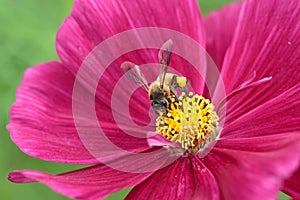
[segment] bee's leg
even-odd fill
[[[179,100],[176,90],[172,87],[170,87],[171,94],[172,93],[175,97],[175,99],[178,103],[179,101]]]
[[[187,79],[186,85],[183,87],[179,87],[180,92],[183,93],[183,91],[186,95],[187,94],[187,90],[186,89],[190,83]]]
[[[186,87],[182,87],[184,88],[179,88],[180,92],[183,93],[183,91],[186,95],[187,93]]]
[[[178,88],[177,79],[177,75],[173,75],[173,76],[170,83],[170,89],[171,93],[175,96],[175,99],[178,103],[179,101],[178,95],[175,89],[176,88]]]

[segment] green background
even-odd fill
[[[66,16],[70,13],[73,1],[71,0],[48,0],[44,1],[38,0],[0,0],[0,22],[1,26],[0,33],[0,112],[0,188],[0,199],[7,200],[34,199],[53,200],[58,200],[69,199],[54,192],[45,186],[39,183],[27,184],[15,184],[7,181],[7,175],[10,171],[18,169],[34,169],[54,173],[59,173],[70,170],[80,168],[80,166],[74,166],[48,162],[29,157],[20,151],[9,138],[9,134],[5,127],[9,120],[8,115],[9,109],[11,105],[15,100],[15,91],[21,80],[25,69],[38,63],[47,61],[57,59],[55,48],[55,38],[56,32]],[[199,0],[203,14],[206,14],[211,11],[231,2],[231,0]],[[106,199],[122,199],[127,194],[129,190],[124,190],[111,195]],[[281,199],[288,199],[285,195],[281,194]]]

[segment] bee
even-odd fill
[[[153,82],[149,86],[144,75],[142,73],[139,66],[127,61],[121,64],[121,68],[123,72],[127,77],[129,79],[134,83],[145,90],[148,94],[150,99],[153,110],[158,114],[166,114],[166,111],[171,101],[175,98],[176,101],[179,101],[176,89],[178,89],[182,92],[186,92],[185,88],[186,88],[189,83],[186,77],[177,75],[178,74],[167,73],[168,68],[171,60],[173,43],[172,40],[167,40],[162,46],[159,51],[158,55],[159,65],[160,70],[157,79]]]

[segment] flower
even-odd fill
[[[11,109],[9,129],[13,141],[27,154],[44,160],[67,163],[93,165],[79,170],[56,175],[30,170],[13,171],[9,175],[9,180],[19,183],[40,182],[46,184],[55,191],[70,197],[81,199],[98,199],[123,188],[134,187],[126,198],[131,199],[263,199],[275,199],[280,188],[294,196],[299,195],[298,172],[283,184],[284,180],[290,177],[297,168],[299,163],[300,137],[299,133],[300,103],[299,95],[300,88],[299,33],[300,3],[296,0],[285,3],[279,0],[261,1],[250,0],[233,4],[209,15],[202,21],[196,0],[185,1],[178,0],[168,1],[140,1],[76,0],[71,14],[62,25],[57,35],[57,51],[62,63],[55,61],[40,64],[27,70],[22,83],[17,92],[17,100]],[[176,154],[179,147],[161,137],[151,142],[147,138],[128,135],[115,122],[114,114],[127,123],[128,115],[115,111],[111,103],[114,88],[123,75],[119,67],[123,61],[130,61],[139,65],[145,63],[155,63],[157,52],[148,49],[129,52],[110,63],[100,79],[95,95],[95,108],[99,123],[107,138],[121,149],[141,155],[140,160],[127,159],[120,153],[105,155],[101,154],[104,143],[99,144],[94,129],[98,128],[85,111],[74,106],[74,102],[81,106],[87,104],[87,97],[74,95],[74,88],[79,84],[80,88],[88,94],[93,91],[88,78],[95,75],[87,72],[77,83],[77,76],[81,73],[82,65],[87,57],[113,55],[115,50],[114,45],[109,46],[98,55],[91,54],[93,48],[115,35],[128,30],[143,27],[158,27],[176,31],[185,34],[207,49],[219,68],[226,90],[226,118],[218,140],[207,155],[202,157],[192,150],[182,154],[167,165],[138,173],[115,169],[110,166],[111,162],[119,166],[132,169],[137,165],[149,162],[149,157],[143,157],[143,153],[170,152]],[[130,116],[138,125],[145,126],[149,121],[148,113],[150,102],[146,93],[139,88],[129,101]],[[208,94],[201,77],[192,70],[192,65],[174,54],[171,62],[172,66],[190,81],[192,87],[197,95]],[[129,133],[144,134],[145,130],[124,126]],[[167,157],[156,155],[151,162],[159,163]],[[217,77],[212,77],[210,85],[220,86]],[[91,154],[90,148],[100,155],[104,162],[100,163],[98,157]],[[128,87],[124,86],[116,95],[128,92]],[[74,113],[74,109],[85,116],[78,119]],[[106,60],[96,59],[100,69]],[[175,104],[168,112],[176,116]],[[209,67],[205,73],[210,77],[213,73]],[[79,132],[83,130],[86,138],[82,138]],[[155,147],[155,142],[167,148]],[[136,34],[137,41],[144,36]],[[82,122],[78,128],[77,120]],[[155,151],[160,148],[167,151]],[[128,40],[128,44],[135,41]],[[198,97],[191,95],[191,99]],[[153,41],[162,39],[158,37]]]

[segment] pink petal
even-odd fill
[[[298,170],[287,180],[286,180],[283,188],[283,192],[284,192],[289,195],[293,197],[295,197],[300,198],[300,168],[298,168]]]
[[[164,2],[156,0],[150,2],[145,0],[139,1],[112,1],[106,0],[102,1],[98,0],[94,1],[89,0],[85,1],[81,0],[76,0],[71,14],[65,21],[61,27],[57,35],[57,51],[62,61],[72,72],[77,73],[83,61],[94,49],[98,62],[93,63],[100,68],[106,68],[108,64],[112,69],[111,74],[115,74],[109,78],[117,81],[121,71],[119,67],[123,61],[130,61],[137,64],[154,63],[158,63],[157,52],[149,48],[158,48],[168,39],[175,40],[174,51],[186,53],[190,51],[190,45],[185,43],[182,39],[176,39],[176,34],[180,34],[189,37],[204,47],[205,43],[204,38],[204,30],[197,1],[192,0],[186,1],[176,0],[168,2]],[[200,74],[191,69],[191,65],[179,56],[174,55],[171,62],[171,67],[188,77],[192,85],[196,91],[203,86],[199,80]],[[120,57],[119,62],[113,63],[106,63],[109,57],[114,61]],[[194,59],[199,59],[201,52],[194,54]],[[203,68],[204,59],[202,58],[198,65]],[[146,27],[152,27],[152,32],[148,29],[140,29]],[[106,47],[102,50],[98,50],[101,45]],[[118,38],[116,43],[108,40],[109,39],[114,40]],[[122,35],[126,30],[128,34]],[[138,49],[144,49],[144,51],[138,51]],[[134,33],[127,30],[134,30]],[[131,36],[128,32],[133,33]],[[92,76],[93,73],[88,73]]]
[[[238,19],[240,10],[242,4],[239,2],[235,2],[217,11],[214,11],[204,18],[204,22],[206,34],[206,48],[209,54],[212,58],[216,64],[219,70],[221,70],[224,58],[228,48],[230,47],[232,39],[234,35],[237,24]]]
[[[285,92],[280,95],[264,104],[257,107],[246,114],[227,124],[223,129],[221,137],[224,138],[240,138],[257,136],[266,135],[270,135],[294,131],[299,132],[300,128],[300,101],[299,97],[300,89],[300,83]]]
[[[290,176],[293,171],[297,169],[299,163],[300,137],[299,133],[292,133],[288,134],[281,134],[270,136],[264,136],[249,138],[229,139],[219,140],[214,149],[205,157],[203,161],[205,165],[212,173],[216,179],[220,188],[222,199],[243,199],[247,200],[264,199],[276,199],[278,192],[281,188],[284,180]]]
[[[10,131],[12,140],[26,153],[32,156],[51,161],[80,164],[100,163],[95,157],[98,152],[102,152],[105,147],[103,141],[99,141],[99,129],[97,121],[90,120],[89,116],[83,116],[79,125],[75,126],[74,121],[72,108],[72,91],[75,78],[66,68],[57,62],[48,62],[27,70],[23,81],[17,92],[17,101],[13,106],[10,113],[10,123],[7,128]],[[117,145],[126,149],[121,156],[124,156],[124,152],[130,151],[139,152],[149,149],[146,139],[135,138],[124,133],[118,129],[114,129],[112,119],[106,118],[106,123],[101,127],[110,139]],[[101,116],[105,117],[106,113],[109,109],[100,101],[102,107]],[[81,105],[86,105],[85,98],[73,99]],[[85,136],[78,135],[78,130],[85,129]],[[88,145],[82,144],[88,140]]]
[[[272,80],[258,87],[255,87],[246,91],[237,97],[233,98],[228,106],[228,113],[231,113],[230,120],[240,116],[260,105],[283,93],[285,91],[299,83],[300,79],[300,69],[299,71],[300,61],[298,58],[300,53],[300,38],[299,36],[300,28],[299,24],[300,20],[300,2],[297,0],[292,0],[287,3],[280,0],[272,0],[268,1],[245,1],[242,6],[235,36],[233,39],[232,44],[223,64],[222,74],[226,89],[229,94],[246,80],[255,71],[257,75],[256,79],[259,80],[266,77],[272,77]],[[234,114],[230,112],[234,110]]]
[[[206,73],[206,78],[205,80],[210,89],[206,88],[205,87],[204,96],[211,97],[215,90],[219,78],[220,80],[220,75],[225,54],[230,46],[234,35],[237,24],[238,19],[241,6],[241,2],[237,2],[229,5],[218,11],[215,11],[211,13],[205,18],[204,22],[206,34],[206,49],[209,55],[207,61],[208,66]],[[217,94],[223,96],[221,91],[218,91]],[[214,94],[214,99],[216,96]]]
[[[133,189],[125,199],[191,199],[197,199],[210,200],[219,199],[219,193],[217,184],[214,177],[202,163],[201,161],[192,155],[188,157],[184,157],[180,159],[171,165],[156,172],[153,175]]]
[[[191,161],[187,158],[182,158],[172,164],[156,172],[150,177],[145,181],[133,188],[133,189],[128,195],[125,199],[145,199],[149,200],[154,199],[191,199],[193,196],[195,188],[195,182],[192,165]]]
[[[138,184],[144,180],[152,174],[148,173],[126,173],[115,170],[110,168],[103,165],[98,165],[91,167],[70,172],[58,175],[54,175],[42,172],[34,171],[30,170],[14,171],[9,174],[9,180],[13,182],[20,183],[40,182],[48,186],[55,191],[62,194],[72,198],[89,200],[96,199],[101,199],[109,194],[121,189],[132,187]]]
[[[34,68],[31,68],[26,71],[24,79],[17,91],[17,101],[10,110],[10,122],[7,128],[10,131],[12,140],[26,153],[32,156],[43,159],[61,162],[86,164],[91,163],[97,163],[96,159],[85,149],[76,132],[72,116],[72,88],[74,80],[74,76],[58,62],[53,61],[48,63],[38,65]]]
[[[221,199],[220,198],[220,193],[218,184],[214,176],[209,170],[203,163],[200,159],[195,156],[191,156],[191,160],[192,160],[196,183],[196,189],[194,193],[194,199],[213,200]]]

